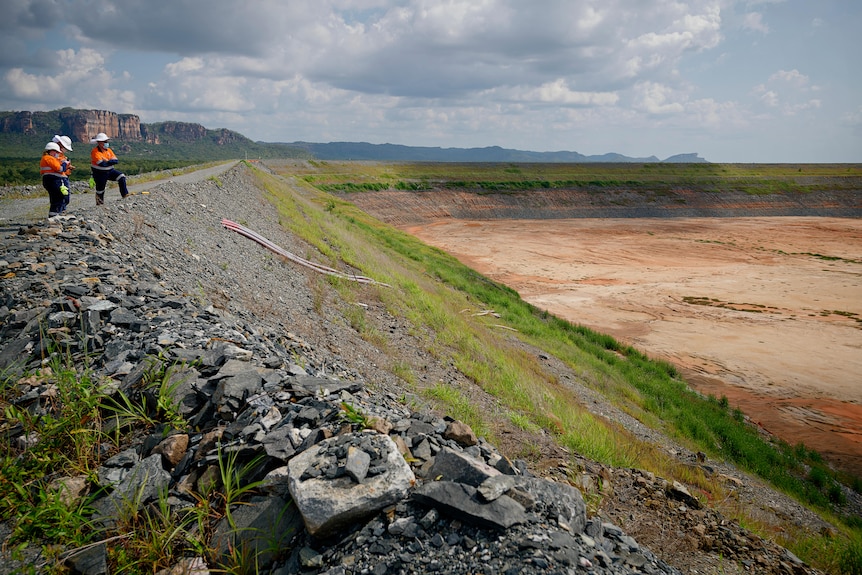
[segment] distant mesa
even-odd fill
[[[707,163],[707,160],[699,157],[697,153],[686,153],[684,154],[680,154],[669,157],[662,161],[665,163]]]
[[[208,140],[218,146],[245,145],[254,143],[239,133],[225,129],[212,130],[196,123],[169,121],[150,124],[141,123],[139,116],[132,114],[121,114],[104,110],[63,109],[46,112],[17,111],[0,113],[0,134],[18,134],[37,136],[49,136],[59,132],[70,136],[73,142],[87,142],[99,132],[126,143],[143,142],[159,146],[165,140],[172,142],[193,143]],[[349,160],[439,162],[482,162],[605,163],[709,163],[695,153],[676,154],[662,161],[655,156],[641,157],[630,157],[615,153],[588,156],[572,151],[534,152],[492,146],[480,148],[456,148],[422,147],[388,144],[374,144],[363,142],[333,142],[327,143],[293,142],[286,145],[303,151],[320,160]],[[261,146],[285,146],[285,144],[257,142]]]
[[[210,130],[199,124],[173,121],[149,124],[141,123],[139,116],[132,114],[123,114],[102,110],[81,110],[66,108],[50,112],[0,112],[0,134],[12,133],[49,136],[56,130],[71,137],[73,142],[89,143],[90,139],[99,133],[106,133],[110,138],[128,142],[143,142],[158,145],[162,136],[170,136],[172,140],[191,143],[210,137],[215,133],[215,143],[223,145],[241,140],[250,141],[243,136],[229,130]]]
[[[374,144],[363,142],[333,142],[327,143],[293,142],[287,145],[306,150],[315,157],[322,160],[352,160],[458,162],[501,162],[586,163],[658,163],[663,161],[655,156],[643,157],[630,157],[614,153],[587,156],[573,151],[537,152],[510,149],[494,146],[479,148],[458,148],[418,147],[390,144]],[[664,161],[678,163],[708,163],[706,159],[700,158],[696,152],[672,156]]]

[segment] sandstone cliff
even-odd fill
[[[0,133],[10,133],[51,136],[56,133],[68,134],[74,142],[87,142],[99,132],[107,134],[110,138],[130,142],[146,142],[152,144],[160,144],[167,137],[172,140],[189,143],[197,142],[210,137],[216,145],[232,144],[244,138],[241,135],[226,129],[210,130],[200,124],[180,122],[165,122],[153,124],[144,124],[136,114],[121,114],[104,110],[82,110],[67,108],[61,110],[46,112],[35,112],[27,111],[11,112],[0,115]]]
[[[137,141],[142,140],[140,117],[130,114],[120,114],[103,110],[70,110],[60,112],[61,132],[70,136],[74,142],[87,142],[98,133],[102,132],[113,138],[124,140]]]
[[[0,132],[5,133],[13,133],[32,134],[36,133],[33,124],[32,112],[15,112],[5,117],[0,120]]]

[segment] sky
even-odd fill
[[[862,3],[858,0],[208,0],[3,0],[0,33],[0,111],[45,111],[68,107],[136,114],[144,122],[181,121],[234,130],[258,142],[362,142],[457,148],[496,146],[533,151],[572,151],[587,155],[610,153],[664,159],[676,154],[696,153],[712,163],[862,163]]]

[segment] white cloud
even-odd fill
[[[180,77],[201,72],[205,67],[204,59],[200,57],[192,57],[188,58],[184,58],[176,62],[170,63],[165,67],[165,72],[168,77]]]
[[[611,106],[619,102],[619,95],[612,92],[590,92],[574,91],[570,89],[565,79],[557,79],[537,87],[518,87],[511,91],[512,100],[527,102],[539,102],[563,105],[584,106]]]
[[[13,68],[6,73],[5,79],[11,89],[12,94],[18,98],[29,99],[36,101],[43,100],[45,91],[52,96],[57,90],[57,83],[52,79],[41,79],[34,75],[25,73],[22,68]],[[51,86],[46,86],[49,81]]]
[[[765,85],[760,85],[755,88],[755,92],[760,100],[766,105],[773,108],[779,106],[779,98],[777,93],[771,90],[768,90]]]
[[[780,70],[769,77],[769,81],[774,82],[782,82],[797,88],[804,88],[808,86],[809,80],[808,76],[801,74],[798,70],[794,69],[792,70]]]
[[[820,109],[822,105],[822,99],[812,98],[808,95],[813,92],[820,92],[820,87],[810,84],[810,78],[796,69],[791,70],[780,70],[770,75],[767,82],[758,85],[754,88],[753,93],[757,99],[765,105],[779,112],[784,116],[794,116],[802,112]]]
[[[127,108],[134,106],[135,97],[133,93],[116,87],[122,77],[128,80],[128,76],[122,73],[115,75],[106,70],[104,56],[97,51],[87,48],[83,48],[77,51],[71,49],[56,51],[52,73],[36,74],[28,73],[20,68],[12,68],[3,76],[13,97],[23,100],[28,100],[38,104],[40,108],[52,106],[62,101],[62,106],[75,106],[85,102],[90,102],[89,107],[107,108],[120,106]]]
[[[646,154],[662,155],[647,143],[687,138],[697,130],[701,141],[713,146],[713,136],[757,126],[764,139],[771,129],[785,130],[794,117],[813,127],[812,116],[840,123],[836,105],[847,111],[858,103],[859,75],[836,75],[836,70],[853,71],[853,52],[837,43],[862,8],[835,0],[826,0],[799,15],[783,0],[535,0],[258,0],[251,6],[231,0],[210,0],[205,6],[194,0],[98,0],[63,0],[65,7],[41,19],[32,17],[45,0],[11,0],[0,26],[0,109],[47,109],[71,106],[139,113],[144,121],[182,120],[235,129],[255,139],[351,139],[427,145],[532,145],[536,148],[578,149],[580,138],[611,143],[614,134],[628,145],[644,145]],[[828,21],[830,35],[810,33],[804,51],[786,49],[799,43],[799,30],[809,30]],[[643,143],[628,143],[638,133]]]
[[[644,82],[635,86],[635,107],[642,109],[651,114],[670,114],[683,112],[685,108],[678,95],[672,88],[658,83],[650,82]]]
[[[767,34],[769,33],[769,28],[763,21],[763,14],[756,12],[750,12],[744,16],[742,25],[744,29]]]

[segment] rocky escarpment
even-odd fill
[[[16,133],[28,135],[42,135],[49,139],[54,133],[69,135],[73,142],[89,142],[97,133],[104,133],[111,138],[127,142],[146,142],[152,144],[160,144],[164,139],[189,143],[210,139],[217,145],[225,145],[248,140],[243,136],[227,129],[209,130],[200,124],[174,121],[149,124],[142,123],[139,116],[134,114],[121,114],[104,110],[89,110],[63,109],[58,111],[48,112],[35,112],[25,111],[6,113],[0,120],[0,133]]]
[[[322,293],[311,272],[284,264],[252,242],[219,226],[222,217],[244,221],[285,249],[306,254],[310,248],[282,230],[270,204],[263,199],[242,167],[219,178],[185,186],[167,183],[142,195],[92,208],[87,194],[75,194],[72,204],[78,219],[50,225],[44,222],[7,225],[1,230],[0,362],[6,370],[35,373],[50,365],[51,353],[63,348],[78,366],[86,363],[110,394],[147,399],[146,374],[172,365],[170,391],[188,424],[144,428],[120,446],[107,447],[94,484],[61,474],[46,478],[81,496],[94,495],[95,523],[110,527],[119,504],[130,499],[133,488],[143,509],[167,487],[173,510],[193,505],[218,476],[220,458],[227,454],[252,465],[247,480],[263,481],[253,496],[234,508],[230,520],[215,518],[207,542],[212,554],[187,556],[177,565],[189,573],[215,567],[232,548],[254,551],[264,573],[678,573],[677,569],[619,527],[609,514],[587,514],[582,496],[566,479],[578,476],[582,489],[602,482],[617,503],[613,512],[628,521],[644,511],[640,524],[661,529],[668,542],[686,550],[687,571],[707,572],[712,557],[722,572],[777,573],[816,573],[785,550],[757,537],[700,504],[687,487],[635,470],[611,470],[588,463],[547,480],[523,461],[508,458],[461,423],[431,411],[400,382],[380,366],[386,358],[337,317],[333,293]],[[51,372],[42,370],[42,377],[17,381],[15,404],[37,413],[53,408]],[[404,320],[388,315],[385,306],[369,303],[368,313],[389,336],[389,345],[414,354],[419,347]],[[82,573],[104,573],[104,544],[68,559],[72,568]],[[427,357],[422,379],[458,381],[458,370]],[[21,452],[39,438],[12,431],[8,437]],[[19,566],[7,555],[0,567],[14,572]],[[31,554],[28,561],[41,566],[42,557]]]
[[[105,133],[111,138],[123,140],[138,141],[144,139],[141,128],[140,118],[133,114],[120,114],[103,110],[70,110],[60,112],[61,127],[60,132],[69,135],[73,142],[87,142],[98,133]]]

